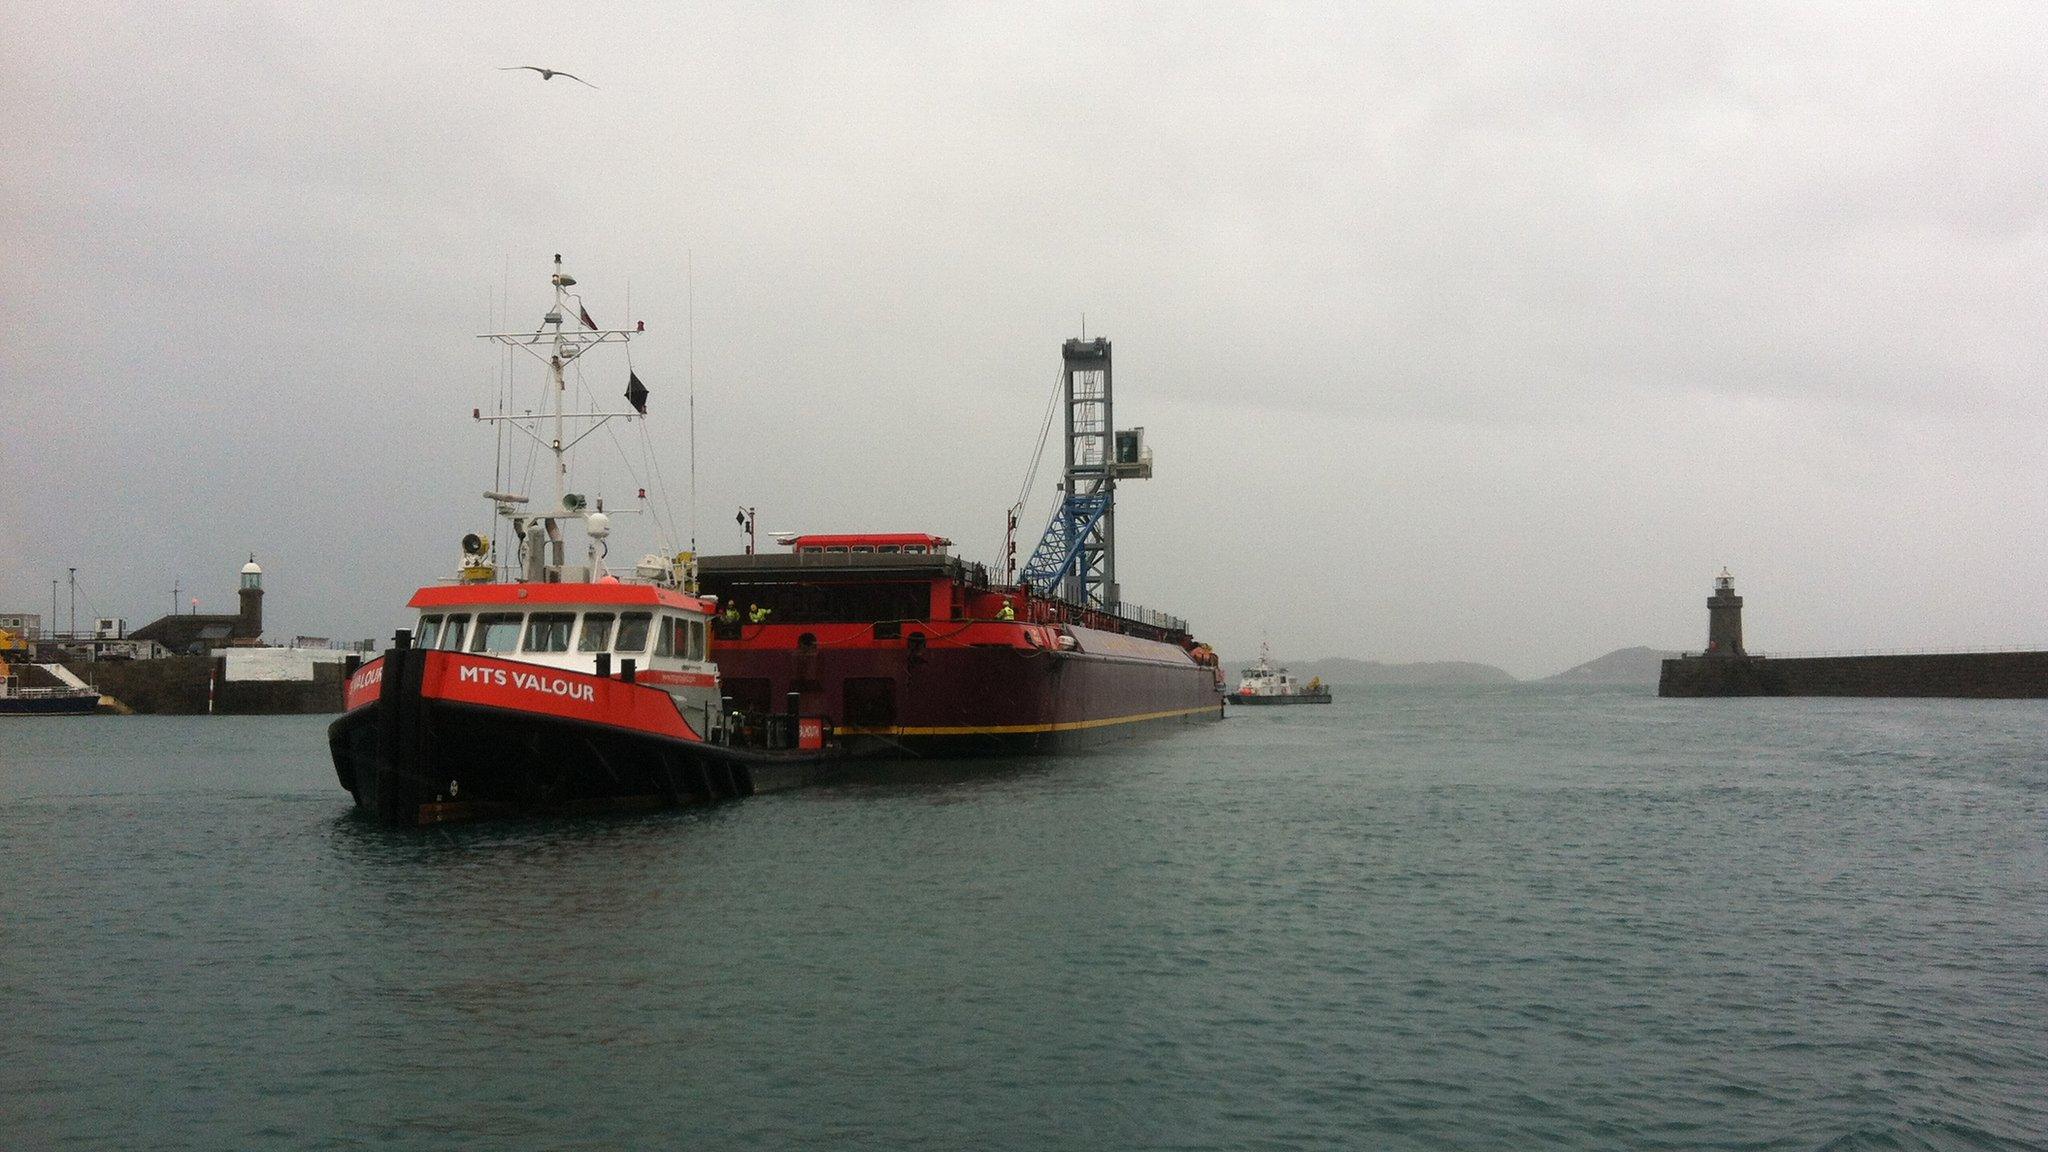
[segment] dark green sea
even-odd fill
[[[1476,690],[1350,690],[1332,707],[1248,710],[1209,730],[1062,759],[920,769],[694,811],[399,832],[359,822],[326,761],[323,718],[7,719],[0,723],[0,1148],[1725,1149],[1968,1149],[2048,1147],[2048,703],[1877,700],[1661,701],[1638,692],[1517,687]]]

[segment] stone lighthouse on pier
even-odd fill
[[[241,569],[239,595],[240,609],[235,636],[256,638],[261,636],[263,615],[262,606],[263,593],[262,582],[262,571],[251,552],[249,560]]]
[[[1746,655],[1742,641],[1741,611],[1744,600],[1734,592],[1732,576],[1725,567],[1714,582],[1715,592],[1708,600],[1709,614],[1709,636],[1704,655],[1738,657]]]

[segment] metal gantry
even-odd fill
[[[1033,587],[1075,603],[1114,611],[1120,602],[1115,553],[1115,487],[1118,479],[1139,479],[1151,476],[1150,452],[1143,444],[1143,428],[1117,432],[1114,424],[1111,343],[1105,338],[1091,340],[1072,339],[1063,344],[1065,429],[1065,463],[1061,499],[1044,534],[1023,568],[1022,576]]]

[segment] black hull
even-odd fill
[[[88,715],[96,713],[99,695],[85,696],[17,698],[0,700],[0,715]]]
[[[338,779],[364,813],[386,824],[413,826],[480,817],[706,803],[804,784],[818,778],[829,761],[821,753],[778,753],[736,748],[525,711],[435,699],[421,694],[421,652],[394,649],[384,654],[384,678],[378,700],[343,715],[328,727],[328,740]]]

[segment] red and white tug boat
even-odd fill
[[[634,411],[565,413],[564,367],[598,344],[625,343],[637,330],[598,330],[578,304],[582,327],[562,322],[574,282],[555,258],[555,304],[535,333],[495,333],[486,337],[521,348],[547,363],[551,410],[539,415],[476,417],[504,421],[554,455],[556,492],[553,506],[533,512],[526,496],[487,493],[518,539],[515,571],[502,579],[486,538],[466,535],[458,580],[419,589],[408,604],[419,613],[414,627],[397,631],[392,649],[354,670],[346,683],[343,715],[328,728],[337,777],[363,810],[386,823],[413,825],[505,812],[707,801],[802,784],[834,756],[833,740],[823,720],[763,709],[749,716],[726,711],[708,649],[716,601],[696,595],[694,556],[648,554],[628,572],[612,573],[602,563],[612,525],[601,505],[567,489],[566,451],[605,421],[643,416],[646,393],[632,376],[627,395]],[[589,541],[583,563],[567,563],[563,527],[579,521]],[[573,419],[582,435],[564,435]]]

